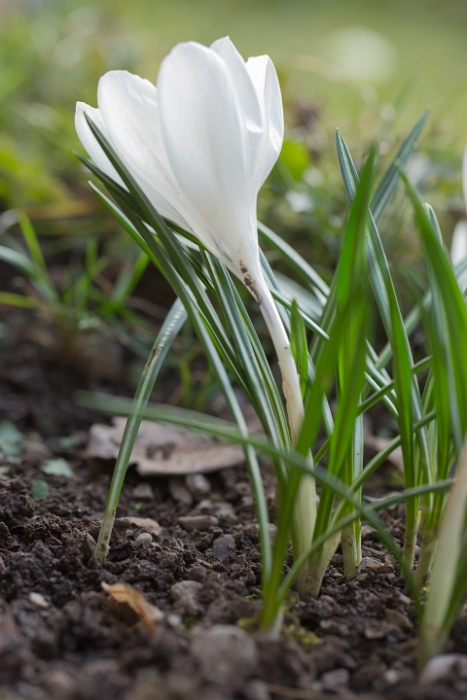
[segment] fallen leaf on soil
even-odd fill
[[[33,496],[34,500],[39,500],[47,498],[49,495],[49,488],[46,482],[42,480],[36,479],[31,480],[31,489]]]
[[[370,431],[366,430],[365,433],[365,447],[371,448],[376,453],[378,453],[386,448],[393,439],[373,435]],[[391,464],[399,469],[403,470],[403,455],[401,446],[394,449],[386,458]]]
[[[42,472],[49,475],[58,476],[73,477],[74,473],[68,461],[63,458],[48,459],[40,468]]]
[[[155,623],[161,621],[164,617],[163,612],[158,608],[147,601],[142,593],[130,585],[123,583],[119,583],[110,585],[102,582],[102,588],[114,598],[117,602],[128,604],[136,614],[140,617],[143,624],[149,633],[153,632]]]
[[[132,517],[127,517],[126,519],[139,528],[143,529],[155,536],[160,536],[162,529],[160,525],[154,520],[150,518]]]
[[[391,573],[395,570],[391,563],[381,561],[372,557],[364,557],[361,562],[358,568],[358,574],[370,573],[374,574]]]
[[[18,430],[14,424],[8,421],[2,421],[0,424],[0,459],[7,461],[17,458],[22,452],[24,441],[24,435]]]
[[[191,431],[150,421],[142,421],[129,462],[135,464],[140,475],[185,475],[191,473],[208,472],[238,465],[244,463],[244,455],[242,447],[222,442],[218,442],[208,436],[197,434]],[[126,423],[126,418],[117,417],[113,419],[114,426],[95,424],[91,427],[85,457],[89,459],[116,459]]]

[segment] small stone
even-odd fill
[[[271,542],[271,544],[274,544],[278,531],[277,527],[275,524],[269,523],[268,526],[269,534]]]
[[[319,624],[322,629],[329,633],[337,636],[344,637],[348,636],[350,633],[348,626],[346,624],[335,619],[329,618],[331,619],[322,619]]]
[[[365,637],[370,640],[381,639],[389,633],[394,630],[393,625],[387,622],[374,619],[370,619],[367,623],[363,631]]]
[[[277,534],[278,531],[276,525],[272,523],[268,523],[268,529],[271,542],[271,544],[274,544]],[[259,540],[260,530],[260,526],[257,524],[254,526],[256,531],[258,540]]]
[[[181,619],[180,615],[179,615],[175,613],[167,613],[165,617],[167,624],[171,627],[176,629],[180,627],[182,623],[182,619]]]
[[[190,474],[185,477],[185,483],[189,491],[194,495],[201,496],[206,495],[210,492],[211,488],[210,481],[202,474],[199,473],[195,474]]]
[[[258,679],[253,679],[246,684],[243,693],[248,700],[270,700],[270,694],[267,686],[265,682]]]
[[[169,480],[169,491],[172,498],[178,502],[185,504],[183,505],[191,506],[193,502],[193,497],[182,479],[178,477],[171,477]]]
[[[363,539],[371,537],[375,535],[376,531],[374,528],[368,525],[364,525],[361,529],[361,538]]]
[[[189,580],[176,583],[170,588],[170,595],[175,602],[177,611],[184,617],[196,617],[202,614],[203,610],[197,601],[197,597],[203,586],[200,582]]]
[[[213,527],[217,527],[219,525],[219,521],[217,517],[208,514],[199,515],[185,516],[178,518],[177,522],[184,530],[191,531],[197,530],[202,531],[208,530]]]
[[[339,668],[331,671],[325,672],[321,677],[321,682],[325,690],[332,690],[348,686],[350,675],[349,671],[344,668]]]
[[[191,646],[191,652],[200,665],[202,674],[206,681],[230,688],[229,691],[233,691],[242,686],[244,680],[255,672],[258,662],[258,654],[255,642],[246,632],[238,627],[226,625],[214,625],[209,630],[197,632]]]
[[[358,570],[358,575],[366,573],[375,574],[390,573],[394,572],[394,568],[391,563],[381,561],[377,559],[370,557],[364,557],[361,561]]]
[[[222,501],[218,502],[214,502],[209,499],[204,499],[197,505],[197,512],[209,512],[220,519],[225,519],[231,522],[237,522],[237,517],[233,505],[230,503]]]
[[[177,583],[173,585],[170,589],[170,595],[173,600],[176,601],[188,595],[196,598],[200,591],[202,590],[203,586],[201,582],[194,580],[186,580]]]
[[[198,565],[193,567],[188,571],[187,576],[190,581],[203,582],[206,578],[208,576],[208,572],[206,568],[202,566]]]
[[[246,481],[240,481],[235,484],[234,489],[238,496],[242,497],[247,496],[251,496],[251,488],[250,484]]]
[[[2,573],[6,571],[6,566],[2,557],[0,555],[0,573]]]
[[[388,623],[400,628],[405,629],[413,629],[413,625],[409,618],[405,615],[397,610],[391,609],[385,609],[385,617]]]
[[[52,454],[48,447],[39,440],[32,440],[30,441],[26,441],[23,448],[22,459],[30,464],[40,465],[44,461],[51,458]]]
[[[384,675],[385,682],[389,685],[393,685],[397,683],[399,681],[400,675],[400,671],[397,670],[393,668],[387,670]]]
[[[135,545],[136,545],[141,547],[150,545],[153,541],[152,536],[149,532],[144,532],[140,534],[135,538]]]
[[[131,516],[126,519],[133,525],[148,532],[153,536],[156,537],[160,536],[162,532],[162,528],[155,520],[151,518],[147,518],[135,517]]]
[[[246,561],[246,555],[244,554],[240,554],[232,558],[238,564],[244,564]]]
[[[407,596],[400,591],[397,592],[397,593],[399,601],[404,605],[408,606],[412,606],[413,602],[412,599]]]
[[[214,540],[212,545],[212,549],[214,557],[221,559],[228,559],[235,550],[235,540],[233,536],[229,534],[223,535]]]
[[[44,682],[45,687],[53,700],[66,700],[64,699],[75,697],[78,689],[78,684],[69,674],[63,671],[58,670],[48,673]]]
[[[49,604],[42,594],[35,592],[31,592],[29,595],[29,599],[32,603],[38,607],[45,609],[49,607]]]
[[[133,498],[139,501],[150,501],[154,500],[154,494],[151,486],[147,483],[142,483],[133,488],[132,493]]]
[[[424,668],[420,676],[420,683],[425,684],[433,684],[442,682],[457,676],[463,678],[467,678],[467,655],[456,653],[451,654],[440,654],[431,658]]]

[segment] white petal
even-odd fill
[[[93,108],[82,102],[77,102],[75,116],[75,125],[77,133],[85,149],[97,167],[120,185],[124,186],[123,182],[113,166],[105,154],[95,138],[85,118],[85,113],[89,116],[103,134],[108,137],[99,109]]]
[[[261,108],[258,96],[246,66],[247,65],[228,36],[218,40],[211,45],[211,49],[221,57],[226,65],[235,90],[238,98],[238,105],[243,112],[247,129],[251,132],[252,138],[258,140],[258,135],[263,131],[263,122]],[[253,141],[252,146],[254,147],[255,141]]]
[[[467,221],[461,220],[456,225],[453,235],[451,246],[451,259],[453,266],[458,266],[461,262],[465,262],[467,258]],[[458,273],[458,282],[463,292],[467,285],[467,269],[462,272]]]
[[[233,80],[225,62],[217,53],[198,44],[190,42],[178,45],[162,62],[158,79],[158,101],[161,129],[165,150],[177,182],[192,206],[192,212],[183,212],[195,232],[211,250],[216,251],[238,269],[239,257],[245,252],[243,238],[250,235],[251,223],[249,213],[251,197],[249,177],[249,138],[238,104]]]
[[[453,235],[451,246],[451,259],[453,265],[457,265],[467,258],[467,221],[461,220],[456,225]]]
[[[260,56],[247,59],[246,66],[259,98],[262,109],[264,129],[264,138],[261,149],[261,154],[258,160],[258,167],[257,176],[259,189],[269,174],[280,153],[282,145],[284,130],[284,123],[281,93],[276,71],[272,62],[268,56]]]
[[[156,92],[155,86],[148,81],[124,71],[110,71],[100,79],[98,89],[98,101],[100,112],[111,142],[139,184],[161,215],[169,218],[180,225],[186,227],[186,222],[178,211],[175,187],[169,167],[166,162],[165,155],[160,136]]]

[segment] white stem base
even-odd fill
[[[304,411],[299,377],[286,332],[274,301],[270,292],[264,282],[258,291],[260,292],[260,307],[276,351],[282,378],[282,386],[286,402],[287,411],[293,446],[297,442],[303,421]],[[316,517],[316,491],[314,478],[307,475],[301,479],[295,507],[295,516],[297,551],[296,556],[307,550],[311,547]]]

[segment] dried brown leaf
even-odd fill
[[[192,473],[205,473],[242,464],[244,460],[243,449],[239,446],[217,441],[208,436],[198,434],[185,429],[143,420],[130,459],[130,464],[136,464],[139,475],[184,475]],[[126,418],[115,417],[112,426],[96,424],[91,427],[88,445],[84,456],[90,459],[116,459],[126,423]]]
[[[135,613],[140,617],[143,624],[149,633],[153,633],[154,629],[155,623],[160,622],[164,617],[163,612],[158,608],[150,603],[145,599],[144,595],[132,586],[123,582],[110,585],[102,582],[102,588],[114,598],[117,602],[128,604]]]

